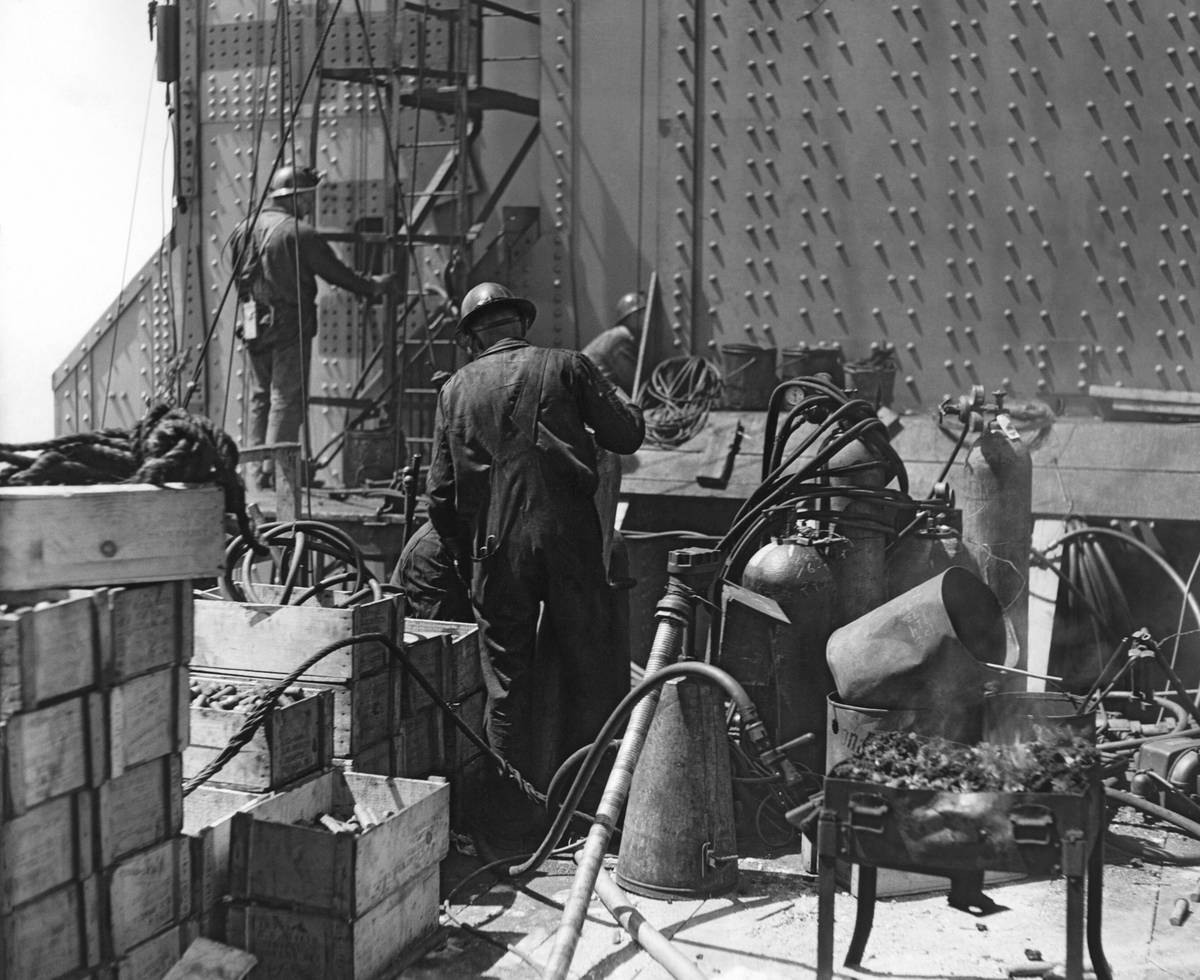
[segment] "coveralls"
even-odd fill
[[[311,224],[293,214],[284,204],[265,207],[254,224],[248,243],[245,222],[237,227],[231,238],[235,268],[239,270],[239,298],[245,302],[252,298],[256,307],[257,338],[245,340],[251,364],[249,422],[249,445],[297,441],[303,419],[311,358],[311,342],[317,331],[317,277],[362,296],[374,295],[375,287],[370,279],[360,276],[343,263]]]
[[[603,376],[627,394],[632,394],[638,354],[638,336],[628,327],[620,323],[595,337],[582,351],[596,366]]]
[[[447,549],[431,523],[425,523],[413,534],[403,548],[391,578],[391,584],[404,589],[406,615],[413,618],[455,622],[473,622],[474,618],[467,587],[460,574],[453,556]]]
[[[472,602],[480,634],[488,699],[485,727],[491,746],[522,773],[538,764],[537,740],[544,738],[536,705],[539,663],[557,662],[563,678],[564,754],[591,740],[630,685],[628,658],[611,650],[605,614],[609,606],[600,525],[592,498],[597,486],[595,447],[585,425],[594,431],[595,444],[622,455],[637,451],[645,432],[640,410],[620,394],[580,352],[533,347],[519,338],[499,341],[456,372],[438,395],[432,462],[428,474],[429,517],[437,532],[472,560]],[[507,780],[493,787],[492,826],[525,828],[535,813]],[[553,650],[537,649],[539,614],[555,645]]]

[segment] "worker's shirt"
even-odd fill
[[[361,295],[371,295],[373,284],[345,265],[312,225],[279,206],[263,209],[253,227],[249,250],[244,253],[246,230],[244,223],[236,229],[232,240],[235,269],[241,269],[239,290],[249,292],[240,299],[254,299],[258,312],[258,347],[286,347],[300,339],[311,340],[317,329],[316,299],[318,278]]]
[[[547,536],[574,537],[574,521],[596,518],[592,498],[597,486],[595,445],[624,455],[637,451],[645,434],[641,411],[599,374],[593,363],[577,351],[536,347],[512,337],[498,342],[456,372],[440,392],[435,420],[433,456],[428,474],[429,516],[439,534],[480,559],[510,539],[545,540]]]
[[[626,325],[619,324],[602,333],[590,342],[582,351],[596,366],[604,377],[628,394],[632,394],[635,377],[638,353],[638,338]]]

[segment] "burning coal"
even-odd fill
[[[956,792],[992,792],[1081,793],[1087,790],[1100,757],[1094,745],[1086,739],[1059,730],[1046,729],[1039,740],[1002,745],[989,743],[968,746],[937,737],[920,736],[909,732],[878,732],[866,739],[859,754],[836,764],[830,772],[832,778],[869,782],[899,789],[923,789]]]

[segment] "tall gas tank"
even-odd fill
[[[979,576],[992,588],[1013,628],[1017,653],[1010,649],[1008,666],[1026,667],[1028,636],[1029,557],[1032,538],[1032,464],[1028,449],[1003,408],[998,395],[997,416],[986,422],[983,431],[971,447],[955,481],[963,522],[962,541],[977,567]]]
[[[831,497],[828,505],[842,516],[842,520],[834,519],[834,528],[839,540],[829,546],[826,554],[835,582],[837,595],[834,616],[834,628],[845,625],[886,600],[885,559],[886,538],[883,531],[861,526],[856,522],[863,521],[883,522],[887,513],[883,507],[867,500],[847,497]],[[877,489],[885,487],[890,478],[888,467],[874,450],[861,441],[855,441],[836,453],[829,462],[829,470],[848,469],[843,475],[830,475],[830,485]]]
[[[953,567],[960,567],[979,575],[975,562],[962,540],[962,515],[947,484],[939,483],[930,498],[918,504],[914,515],[905,514],[905,521],[912,519],[918,520],[917,527],[898,541],[887,555],[885,565],[887,598],[892,599]]]
[[[820,773],[824,761],[825,698],[833,689],[833,679],[826,662],[826,643],[833,630],[836,593],[834,577],[822,551],[828,539],[816,530],[802,530],[765,545],[750,558],[742,574],[742,586],[776,601],[790,621],[787,625],[773,620],[768,631],[769,682],[747,690],[778,742],[787,741],[806,732],[817,732],[820,744],[810,744],[791,751],[794,760]]]

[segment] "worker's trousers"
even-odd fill
[[[248,429],[249,446],[298,441],[304,417],[311,356],[311,341],[305,340],[279,347],[273,346],[262,349],[247,348],[250,364]],[[263,472],[270,472],[270,467],[264,462]]]
[[[536,543],[509,541],[474,566],[472,599],[480,632],[484,676],[488,694],[486,733],[491,746],[542,790],[557,764],[576,748],[593,740],[613,709],[630,688],[628,650],[614,649],[609,628],[610,597],[601,559],[601,545],[594,510],[583,516],[578,534]],[[510,782],[494,785],[489,824],[526,830],[538,815]]]

